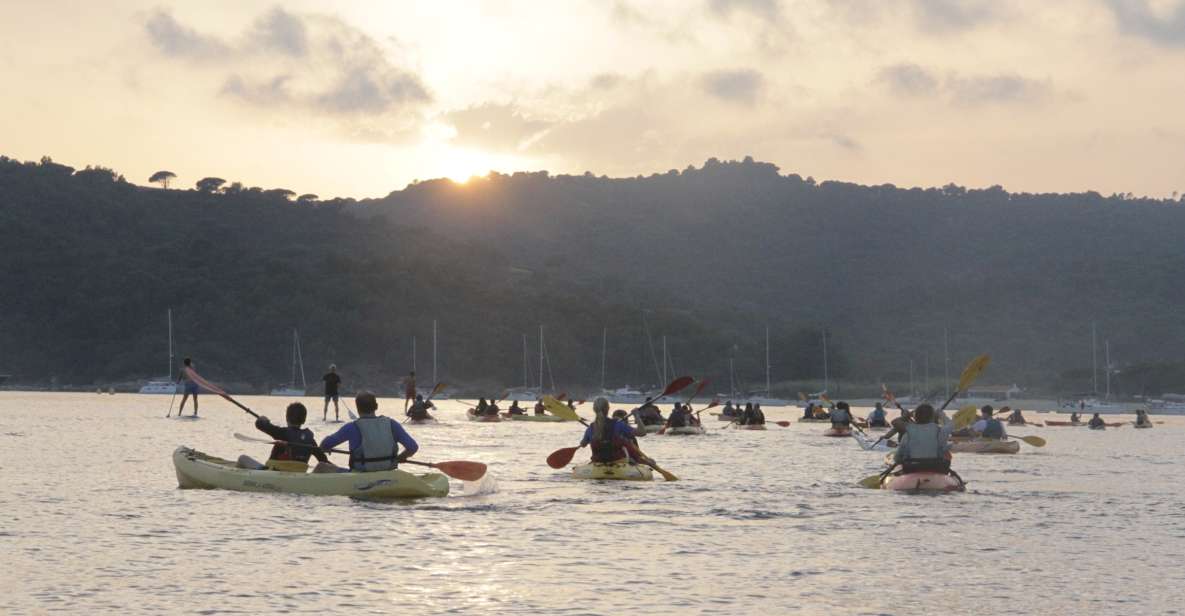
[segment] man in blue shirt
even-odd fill
[[[320,447],[326,452],[337,445],[348,441],[350,452],[350,471],[367,472],[390,470],[397,467],[398,463],[412,457],[418,450],[418,444],[404,429],[400,423],[388,417],[375,415],[378,405],[373,393],[365,391],[356,395],[355,402],[359,415],[358,419],[346,424],[335,433],[322,440]],[[405,449],[399,453],[399,445]]]

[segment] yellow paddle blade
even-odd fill
[[[579,421],[579,418],[575,411],[551,396],[545,396],[543,402],[546,409],[554,415],[561,418],[573,421]]]
[[[1046,444],[1046,440],[1041,437],[1037,436],[1023,436],[1019,437],[1013,437],[1018,438],[1026,443],[1035,447],[1044,447]]]
[[[964,391],[975,381],[990,362],[990,355],[984,354],[975,358],[969,363],[961,374],[957,389],[960,391]]]
[[[872,489],[880,489],[882,480],[880,474],[876,474],[864,478],[857,483],[862,487]]]
[[[662,475],[665,481],[677,481],[680,479],[672,473],[663,469],[655,464],[652,464],[649,466]]]
[[[968,405],[961,408],[952,416],[952,422],[955,430],[959,430],[963,429],[974,423],[976,416],[976,407],[973,405]]]

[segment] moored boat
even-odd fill
[[[235,491],[344,496],[362,499],[382,499],[447,496],[450,483],[445,475],[438,473],[415,475],[398,469],[374,472],[314,473],[286,472],[237,468],[235,462],[211,456],[186,447],[179,447],[172,453],[179,489],[222,489]]]
[[[625,463],[610,464],[590,463],[574,466],[572,470],[574,478],[589,480],[619,480],[648,481],[653,479],[653,472],[651,468],[645,466]]]

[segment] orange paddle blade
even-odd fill
[[[782,427],[790,427],[791,423],[788,421],[783,421],[778,421],[772,422]]]
[[[659,398],[673,394],[684,389],[691,384],[695,380],[689,376],[683,376],[672,381],[657,398]]]
[[[570,447],[556,450],[546,458],[547,463],[551,468],[559,469],[568,465],[571,461],[579,447]]]
[[[481,479],[486,473],[487,469],[487,465],[479,462],[465,461],[447,461],[430,464],[432,467],[440,471],[447,476],[464,481],[476,481]]]

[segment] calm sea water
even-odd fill
[[[165,419],[169,396],[2,393],[0,397],[0,608],[6,614],[74,613],[215,614],[327,613],[686,614],[1031,614],[1174,614],[1185,610],[1185,499],[1180,488],[1185,420],[1171,417],[1154,430],[1053,428],[1019,430],[1048,438],[1049,446],[1009,456],[956,455],[955,467],[970,484],[967,494],[920,496],[861,489],[854,482],[879,470],[883,455],[861,451],[852,439],[822,438],[823,425],[801,424],[760,432],[713,429],[705,437],[644,437],[642,448],[683,480],[674,483],[583,482],[545,466],[544,457],[556,448],[578,444],[580,428],[572,424],[468,423],[458,402],[441,403],[442,425],[412,427],[424,460],[467,459],[488,462],[492,479],[468,495],[457,482],[449,498],[396,503],[367,503],[335,498],[178,489],[169,454],[181,444],[227,458],[245,452],[263,460],[269,447],[235,441],[232,432],[253,432],[247,414],[206,395],[198,422]],[[278,420],[288,399],[244,396],[243,403]],[[402,403],[383,399],[380,413],[399,414]],[[798,409],[771,409],[770,419],[792,419]],[[320,437],[337,428],[314,419],[309,425]]]

